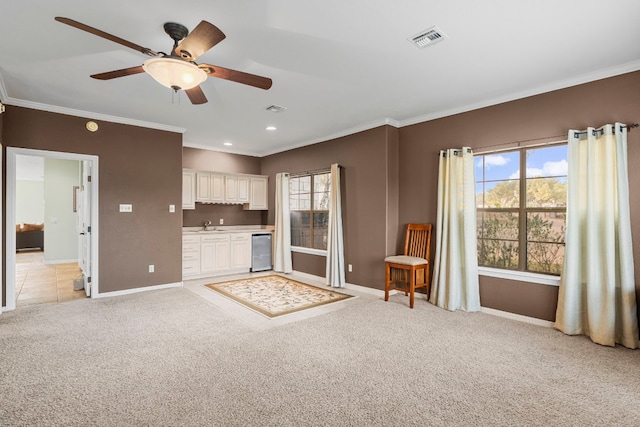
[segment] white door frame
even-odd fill
[[[16,155],[25,155],[68,160],[91,161],[92,180],[91,197],[91,225],[92,229],[91,250],[91,298],[99,297],[98,268],[98,191],[99,187],[98,182],[99,177],[98,168],[98,156],[41,150],[7,147],[6,190],[6,228],[7,232],[6,237],[6,306],[2,310],[7,311],[16,309],[16,237],[14,232],[16,224]]]

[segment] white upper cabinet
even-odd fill
[[[244,209],[249,210],[268,210],[268,177],[263,176],[250,177],[250,198],[249,202],[244,205]]]
[[[185,169],[183,173],[183,209],[195,209],[195,203],[242,204],[245,210],[268,210],[268,176],[241,174],[227,174],[208,171],[196,171]]]
[[[250,199],[250,179],[248,176],[238,175],[237,178],[237,196],[238,194],[237,201],[240,203],[248,203]]]
[[[196,194],[195,201],[205,203],[224,203],[225,177],[223,174],[201,171],[196,171]]]
[[[188,170],[183,170],[182,195],[182,210],[191,210],[195,209],[196,193],[196,172]]]

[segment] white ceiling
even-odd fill
[[[526,1],[500,0],[333,0],[313,1],[287,0],[244,0],[226,1],[196,0],[112,1],[60,0],[20,0],[4,6],[0,16],[0,99],[8,104],[184,132],[183,143],[187,146],[261,156],[371,128],[382,124],[405,125],[640,69],[640,0],[548,0]],[[273,87],[267,91],[211,77],[201,85],[209,103],[192,106],[183,92],[178,98],[144,73],[103,82],[90,78],[90,74],[141,65],[148,56],[53,20],[55,16],[68,17],[156,51],[170,52],[173,41],[163,32],[162,24],[172,20],[193,29],[202,19],[215,24],[228,37],[197,60],[203,62],[273,78]],[[425,49],[417,49],[407,39],[436,24],[448,38]],[[288,108],[277,114],[264,109],[273,103]],[[277,125],[277,131],[265,131],[266,125]]]

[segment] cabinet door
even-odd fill
[[[204,242],[201,244],[200,257],[200,273],[210,273],[215,271],[215,267],[216,247],[215,242]]]
[[[211,174],[204,172],[196,172],[196,201],[206,202],[210,201],[211,183]]]
[[[201,237],[201,273],[210,273],[223,271],[229,269],[229,234],[208,234]]]
[[[224,177],[225,181],[225,193],[224,195],[225,203],[236,203],[238,200],[238,181],[236,176],[228,175]]]
[[[194,171],[183,171],[182,194],[182,209],[195,209],[196,191],[196,175]]]
[[[214,271],[222,271],[229,270],[229,260],[230,244],[227,236],[227,239],[223,240],[219,240],[215,242],[215,256]]]
[[[234,270],[239,269],[251,269],[251,234],[241,233],[243,234],[232,234],[230,238],[230,269]]]
[[[250,210],[268,210],[267,194],[268,188],[268,177],[251,177],[250,182],[250,200],[248,205]]]
[[[248,203],[250,199],[250,178],[246,176],[237,176],[237,201],[240,203]]]
[[[224,202],[225,178],[225,175],[215,174],[210,174],[210,188],[209,201],[213,202],[222,203]]]

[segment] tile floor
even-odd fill
[[[65,302],[86,297],[84,290],[73,291],[73,279],[80,275],[80,270],[77,263],[59,264],[44,264],[44,252],[38,251],[36,252],[17,252],[16,257],[16,281],[17,307],[36,304]]]

